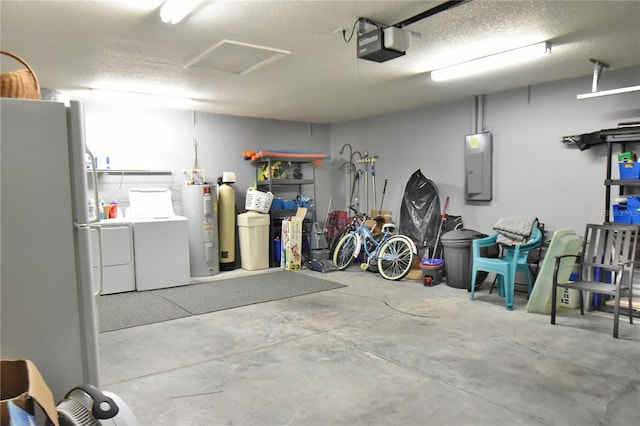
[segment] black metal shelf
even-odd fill
[[[629,180],[609,179],[605,179],[604,184],[608,186],[640,186],[640,180]]]
[[[596,132],[598,136],[602,141],[607,143],[607,154],[606,177],[604,183],[606,189],[605,194],[605,204],[604,215],[605,222],[612,222],[614,219],[610,216],[611,204],[611,186],[618,186],[618,192],[619,196],[624,195],[624,187],[640,187],[640,180],[631,179],[627,180],[619,179],[611,179],[612,174],[613,150],[613,145],[617,144],[623,152],[626,150],[626,144],[640,143],[640,126],[634,126],[632,127],[623,127],[612,129],[606,129]]]
[[[304,179],[270,179],[266,180],[258,181],[257,184],[258,187],[267,187],[281,185],[307,185],[314,184],[314,180]]]
[[[316,212],[315,208],[316,196],[315,176],[316,166],[313,159],[295,159],[275,156],[261,158],[254,161],[256,177],[257,188],[263,191],[268,191],[274,193],[274,188],[279,187],[282,191],[286,191],[283,187],[297,187],[297,192],[301,194],[303,186],[311,186],[313,195],[314,206],[310,207],[303,222],[303,246],[310,259],[312,254],[311,247],[313,228],[316,218]],[[259,180],[262,165],[265,164],[270,170],[273,163],[278,162],[285,163],[285,167],[290,168],[299,166],[301,170],[303,165],[305,169],[304,173],[311,173],[312,179],[299,179],[291,178]],[[271,218],[270,225],[270,241],[281,235],[281,221],[286,217],[295,215],[295,210],[272,210],[270,213]],[[275,261],[272,244],[270,244],[270,261],[272,266],[278,266]]]

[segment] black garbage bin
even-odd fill
[[[446,233],[441,238],[444,251],[446,282],[448,286],[456,288],[463,288],[470,291],[469,284],[471,280],[472,268],[472,240],[486,237],[487,235],[474,230],[466,229],[457,229]],[[498,257],[499,251],[498,246],[481,248],[481,255],[488,257]],[[484,271],[478,271],[475,284],[476,288],[482,284],[489,273]]]

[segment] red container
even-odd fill
[[[117,218],[117,205],[116,203],[112,201],[110,205],[109,212],[109,218]]]
[[[423,282],[425,286],[431,286],[439,284],[442,282],[443,275],[444,269],[444,260],[442,259],[429,258],[421,261],[420,266],[423,272]]]

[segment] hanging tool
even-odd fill
[[[364,162],[365,169],[364,173],[365,191],[365,200],[364,207],[365,213],[369,212],[369,157],[368,152],[364,152],[364,158],[361,159],[360,162]]]
[[[363,172],[362,170],[358,169],[355,174],[351,191],[350,200],[349,206],[351,207],[355,204],[359,204],[359,201],[357,197],[354,198],[354,197],[356,190],[356,186],[358,190],[358,195],[359,193],[359,180],[360,176]],[[348,213],[349,209],[347,209]]]
[[[330,197],[329,202],[327,209],[323,230],[323,234],[326,236],[328,233],[328,229],[327,225],[328,225],[331,208],[332,201],[332,197]]]
[[[376,194],[375,173],[375,156],[372,160],[371,165],[371,174],[372,184],[373,204],[373,210],[377,204]]]
[[[371,163],[371,169],[372,173],[371,175],[373,190],[373,194],[374,202],[372,211],[375,211],[376,204],[375,195],[375,162],[378,157],[376,156],[369,156],[367,151],[356,163],[365,163],[365,208],[366,212],[369,212],[369,166]]]
[[[349,174],[349,183],[353,180],[352,176],[355,170],[355,165],[352,161],[353,154],[353,150],[351,144],[347,143],[345,144],[344,144],[339,153],[341,155],[343,154],[346,147],[348,146],[349,150],[349,162],[347,163],[343,163],[343,164],[340,168],[341,171],[346,164],[347,166],[347,170]],[[346,209],[348,212],[348,206],[347,204]]]
[[[446,213],[448,208],[449,200],[449,196],[447,196],[441,217],[441,221],[439,227],[433,253],[434,257],[437,255],[437,248],[441,234],[442,228],[447,216]]]
[[[383,188],[381,202],[379,211],[378,215],[381,215],[382,213],[382,209],[385,195],[386,191],[387,183],[388,183],[388,179],[385,179]]]

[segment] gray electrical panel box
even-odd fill
[[[492,198],[492,135],[488,131],[483,133],[466,135],[465,140],[465,194],[466,200],[479,201],[490,201]]]

